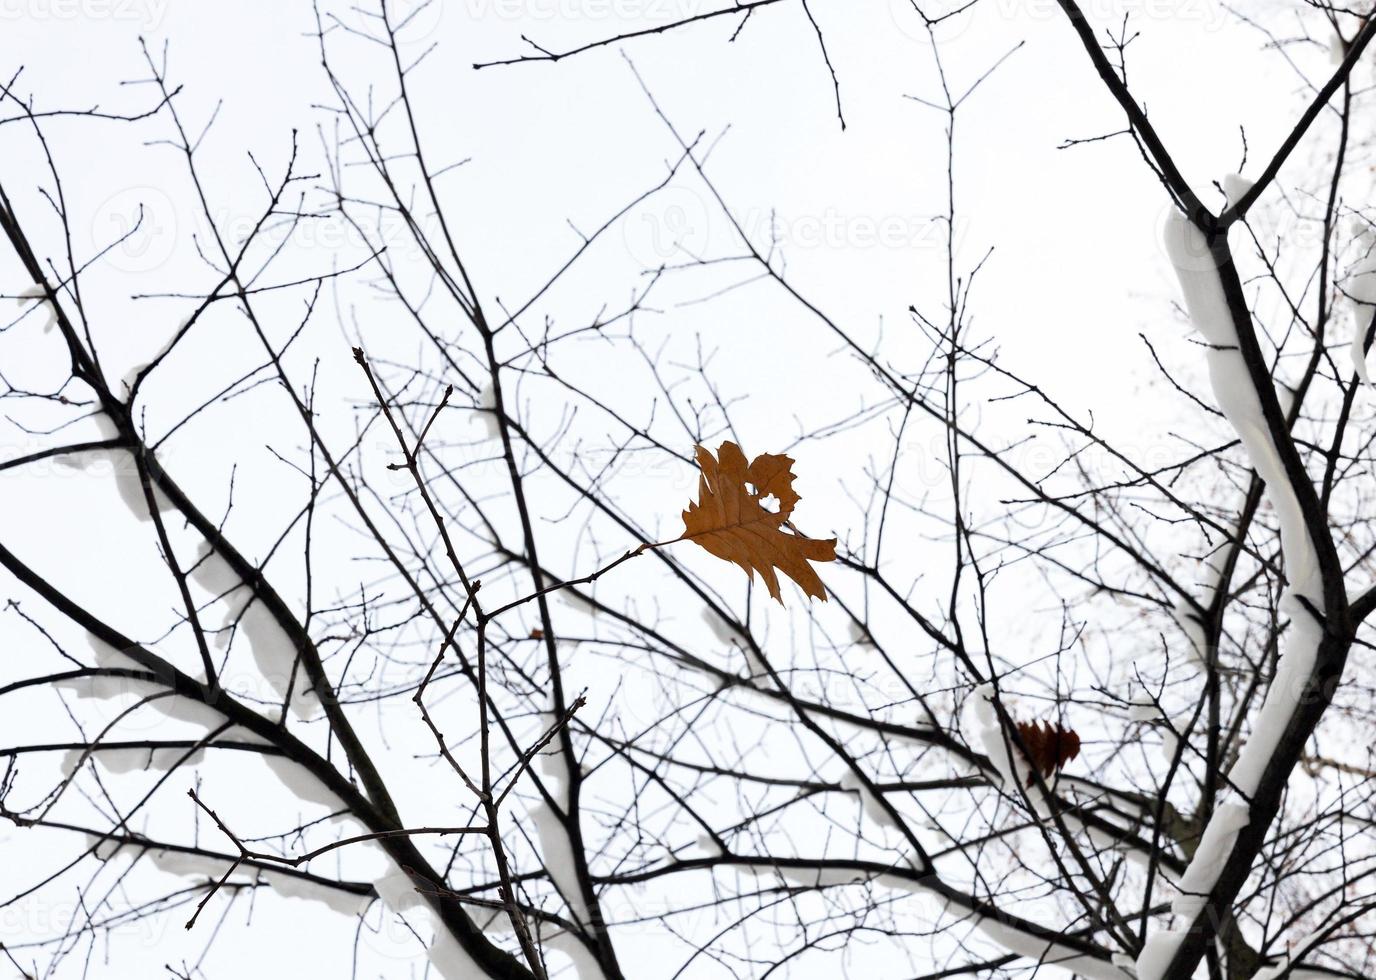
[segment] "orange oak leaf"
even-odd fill
[[[748,464],[742,450],[734,442],[724,441],[715,457],[701,445],[695,448],[700,471],[698,499],[683,512],[684,535],[715,556],[739,565],[749,575],[758,571],[772,597],[782,604],[775,568],[799,585],[808,596],[827,600],[824,585],[808,561],[823,562],[835,560],[835,539],[811,539],[796,531],[789,519],[800,497],[793,489],[792,459],[784,455],[761,454]],[[776,509],[764,506],[770,497],[777,501]]]
[[[1018,722],[1016,727],[1031,763],[1045,777],[1049,777],[1079,755],[1081,738],[1073,730],[1046,722]]]

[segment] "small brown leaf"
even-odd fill
[[[540,640],[544,638],[544,631],[540,628],[532,628],[529,635],[529,639],[536,640]]]
[[[695,447],[701,472],[698,497],[682,514],[685,526],[684,538],[693,540],[711,554],[739,565],[749,575],[759,572],[771,596],[782,604],[776,568],[799,585],[807,595],[826,600],[825,588],[809,561],[823,562],[835,560],[835,539],[811,539],[799,533],[788,520],[800,498],[793,488],[792,458],[784,455],[761,454],[748,464],[744,454],[734,442],[722,442],[716,458],[702,446]],[[777,510],[764,506],[770,496],[777,501]]]
[[[1044,777],[1049,777],[1079,755],[1081,738],[1073,730],[1046,722],[1018,722],[1016,726],[1030,762]]]

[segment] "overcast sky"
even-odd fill
[[[799,3],[760,9],[736,36],[733,17],[593,50],[562,62],[471,67],[532,52],[521,35],[555,52],[711,9],[695,0],[462,0],[420,11],[406,40],[415,57],[437,44],[412,79],[430,160],[458,166],[442,178],[480,293],[512,308],[536,291],[588,233],[662,177],[678,150],[634,73],[678,130],[712,147],[708,170],[736,216],[761,245],[773,227],[792,282],[821,309],[901,353],[916,349],[907,307],[939,312],[944,263],[937,215],[946,203],[946,117],[920,102],[941,96],[929,40],[906,0],[809,0],[839,85],[840,108],[817,35]],[[1181,363],[1189,354],[1187,327],[1171,310],[1175,286],[1157,237],[1168,199],[1130,141],[1119,138],[1063,149],[1063,142],[1113,133],[1123,122],[1053,0],[987,0],[940,34],[948,84],[958,94],[999,63],[961,110],[955,139],[959,258],[967,268],[992,248],[972,300],[976,334],[995,340],[1007,365],[1138,445],[1165,434],[1191,405],[1156,389],[1141,332]],[[293,0],[0,0],[0,70],[39,106],[139,111],[151,103],[140,39],[181,88],[177,103],[193,129],[212,120],[199,154],[222,228],[244,227],[264,196],[249,153],[270,173],[281,172],[296,130],[306,171],[319,167],[332,130],[311,5]],[[194,249],[201,226],[180,158],[157,127],[54,119],[47,146],[64,176],[78,253],[88,255],[146,214],[142,231],[90,272],[98,345],[111,364],[132,366],[160,348],[186,312],[176,301],[132,301],[131,294],[177,291],[205,274]],[[1260,33],[1211,0],[1095,0],[1084,7],[1096,27],[1117,30],[1131,13],[1130,81],[1185,173],[1216,204],[1210,183],[1238,169],[1247,140],[1249,173],[1283,138],[1307,87]],[[684,356],[703,336],[752,444],[772,448],[863,407],[853,369],[797,307],[746,287],[709,302],[730,276],[668,283],[655,329]],[[80,487],[20,471],[4,473],[0,529],[8,546],[50,568],[88,568],[87,597],[107,613],[131,615],[144,571],[102,572],[104,559],[127,540],[114,507],[79,505]],[[731,251],[729,229],[700,183],[679,179],[630,214],[582,274],[554,298],[569,320],[624,302],[645,271],[667,261]],[[293,901],[289,917],[258,907],[252,931],[210,961],[209,976],[348,976],[349,948],[324,952],[298,939],[330,924],[319,906]],[[224,491],[231,463],[240,464],[241,508],[268,507],[277,477],[262,450],[275,421],[226,421],[213,437],[170,447],[169,466],[211,494]],[[167,962],[194,959],[208,934],[183,932],[176,916],[122,937],[119,966],[92,968],[91,977],[150,977]],[[0,126],[0,180],[25,217],[39,223],[44,162],[29,132]],[[816,515],[847,499],[839,483],[819,471],[862,465],[872,446],[839,440],[796,449]],[[344,329],[313,333],[301,358],[317,357],[341,432],[362,390],[348,358]],[[280,276],[349,266],[362,254],[343,226],[326,222],[299,233]],[[8,896],[52,863],[54,841],[0,827],[0,892]],[[67,364],[56,336],[29,326],[0,339],[0,364],[58,378]],[[188,351],[152,393],[194,404],[229,348],[209,342]],[[57,897],[0,912],[0,941],[19,946],[61,918]],[[366,941],[374,976],[423,975],[405,935]],[[365,45],[341,45],[335,69],[363,91],[380,66]],[[389,317],[358,290],[338,301],[385,350]],[[622,385],[592,349],[577,367],[589,385]],[[11,617],[0,619],[0,645],[18,657],[33,638]],[[0,294],[28,287],[8,249],[0,258]],[[1287,27],[1269,0],[1256,0],[1247,15],[1281,32]],[[1304,69],[1326,66],[1329,53],[1318,46],[1291,52]],[[630,937],[626,959],[653,959],[654,937]],[[88,523],[53,522],[54,502],[69,500]],[[42,442],[11,424],[4,435],[14,453]],[[0,719],[6,737],[30,723],[23,707]],[[616,393],[632,404],[652,394],[633,385]],[[349,8],[324,2],[322,12],[354,19]],[[34,602],[16,584],[0,595]],[[83,976],[74,958],[56,976]]]

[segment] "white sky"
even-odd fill
[[[896,352],[916,350],[905,307],[939,311],[942,256],[930,217],[945,206],[944,118],[905,96],[937,97],[932,51],[904,0],[810,0],[838,75],[848,128],[840,132],[817,38],[796,2],[760,10],[733,44],[726,19],[558,62],[472,70],[471,63],[523,54],[522,33],[555,50],[709,8],[689,0],[462,0],[424,11],[410,41],[415,54],[440,43],[413,81],[432,161],[472,160],[443,180],[480,293],[515,306],[549,277],[586,232],[660,177],[675,150],[621,55],[624,50],[680,131],[719,139],[709,169],[735,212],[754,231],[778,222],[792,283],[862,335],[883,325]],[[964,29],[943,32],[946,71],[959,91],[1018,43],[1023,44],[962,109],[957,137],[960,258],[967,265],[995,247],[974,300],[976,332],[996,339],[1008,365],[1129,440],[1148,446],[1179,417],[1179,400],[1140,397],[1150,376],[1138,331],[1183,351],[1186,331],[1168,311],[1175,290],[1156,235],[1167,201],[1130,142],[1118,139],[1063,151],[1057,144],[1120,129],[1121,117],[1052,0],[985,0]],[[196,126],[220,109],[203,147],[203,164],[225,225],[255,213],[262,191],[245,153],[277,173],[296,127],[307,159],[318,162],[319,104],[330,97],[318,62],[311,5],[296,1],[0,0],[0,73],[25,68],[18,90],[33,93],[40,107],[145,106],[150,90],[119,83],[146,76],[137,38],[167,49],[183,113]],[[1084,6],[1096,26],[1118,28],[1126,12],[1141,35],[1129,48],[1132,86],[1197,190],[1237,168],[1245,126],[1252,174],[1288,130],[1304,88],[1264,41],[1211,0],[1097,0]],[[101,349],[113,364],[134,364],[158,348],[184,313],[173,303],[129,303],[127,294],[174,289],[198,273],[189,190],[173,149],[142,144],[152,130],[87,123],[53,123],[48,133],[87,252],[147,208],[149,232],[92,274]],[[792,441],[800,418],[812,426],[856,409],[856,373],[799,309],[750,288],[722,303],[679,305],[704,291],[677,284],[658,324],[666,340],[687,350],[695,334],[720,351],[717,381],[747,399],[735,413],[760,448]],[[20,471],[1,474],[0,535],[40,566],[92,568],[89,598],[113,617],[126,612],[146,571],[102,571],[122,535],[102,513],[85,533],[55,528],[47,515],[81,489]],[[635,269],[661,261],[655,245],[678,237],[692,250],[720,248],[728,232],[699,187],[682,180],[636,213],[593,267],[556,296],[569,321],[629,296]],[[328,913],[294,901],[288,916],[260,908],[243,944],[211,961],[210,976],[347,976],[347,957],[301,942]],[[228,461],[259,455],[275,422],[238,420],[213,439],[170,449],[169,467],[210,494],[223,492]],[[91,969],[99,977],[153,977],[164,963],[193,958],[206,936],[184,934],[176,915],[121,941],[121,961]],[[0,127],[0,180],[28,215],[38,215],[39,158],[20,126]],[[361,391],[338,333],[314,334],[303,357],[319,356],[344,430]],[[0,826],[0,894],[7,896],[54,859],[35,837]],[[54,341],[32,330],[0,342],[0,362],[57,377],[64,365]],[[329,226],[296,244],[291,268],[321,270],[357,252]],[[61,911],[48,901],[0,912],[0,941],[15,945],[47,929]],[[817,515],[841,498],[835,481],[817,476],[824,453],[803,445],[796,452]],[[158,384],[194,391],[201,370],[232,354],[208,344]],[[351,296],[373,337],[386,335],[385,311]],[[869,447],[828,444],[827,467],[862,460]],[[0,294],[26,288],[8,252],[0,260]],[[0,620],[7,657],[22,657],[30,636]],[[619,384],[594,351],[580,368],[590,383]],[[1279,3],[1249,3],[1248,14],[1283,28]],[[239,503],[250,512],[273,495],[244,481]],[[419,976],[420,967],[401,959],[364,975]],[[634,936],[626,960],[653,956],[654,936]],[[373,955],[400,954],[405,936],[369,944]],[[32,444],[11,426],[4,437],[14,455]],[[23,709],[0,726],[6,736],[24,726]],[[649,394],[634,387],[617,393],[632,405]],[[56,976],[82,976],[82,964],[70,960]],[[377,65],[358,61],[359,88]],[[3,595],[35,601],[9,582]]]

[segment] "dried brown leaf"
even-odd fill
[[[773,599],[782,603],[775,568],[799,585],[807,595],[826,600],[824,585],[810,563],[835,560],[835,539],[811,539],[798,532],[788,520],[800,498],[793,488],[792,458],[784,455],[762,454],[747,464],[745,456],[735,442],[723,441],[716,457],[700,445],[695,450],[701,472],[698,497],[683,513],[685,539],[690,539],[715,556],[739,565],[749,575],[758,571]],[[777,510],[768,509],[764,504],[770,496],[778,502]]]
[[[1049,777],[1079,755],[1081,740],[1075,730],[1044,722],[1018,722],[1016,726],[1030,762],[1044,777]]]

